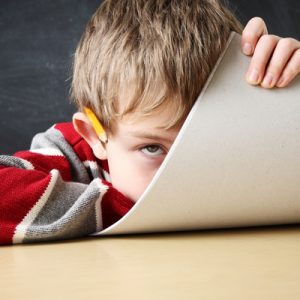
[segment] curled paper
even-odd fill
[[[226,51],[219,60],[206,85],[196,102],[173,145],[166,159],[141,198],[129,213],[118,222],[100,233],[100,235],[189,230],[232,227],[295,223],[300,222],[300,81],[298,77],[288,88],[267,90],[247,84],[243,78],[250,60],[240,52],[240,35],[233,33],[228,42]]]

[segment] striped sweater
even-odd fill
[[[44,133],[37,134],[34,138],[29,151],[18,152],[13,156],[0,156],[0,244],[21,243],[67,239],[85,236],[103,229],[111,225],[127,213],[134,203],[112,187],[110,183],[107,162],[97,160],[88,144],[76,133],[71,123],[63,123],[55,125]]]

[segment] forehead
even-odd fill
[[[133,89],[125,89],[117,96],[117,119],[132,125],[150,127],[152,128],[163,129],[175,127],[177,124],[181,124],[184,119],[186,110],[187,108],[185,104],[178,95],[168,92],[163,88],[159,89],[156,89],[151,92],[147,91],[135,93]]]
[[[161,143],[169,147],[172,145],[181,127],[182,126],[178,126],[168,129],[162,126],[165,122],[162,117],[167,114],[163,114],[162,116],[156,114],[148,116],[143,117],[125,118],[118,121],[116,125],[117,130],[115,133],[115,137],[127,143],[133,143],[138,141],[142,142]]]
[[[172,118],[172,110],[164,109],[159,109],[161,110],[155,111],[151,114],[147,115],[142,115],[137,112],[133,112],[129,114],[125,115],[120,119],[116,121],[115,125],[116,133],[125,137],[127,136],[144,137],[159,136],[168,140],[173,141],[181,127],[181,123],[171,128],[167,128],[167,126],[170,122],[170,118]]]
[[[167,104],[163,104],[159,107],[145,114],[143,111],[136,110],[132,112],[126,114],[120,119],[121,123],[125,124],[125,122],[128,126],[132,126],[146,129],[149,128],[149,129],[166,130],[169,126],[169,125],[175,117],[177,109],[177,106],[172,102]]]

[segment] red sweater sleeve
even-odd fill
[[[12,156],[0,156],[0,185],[1,189],[0,208],[0,244],[16,243],[65,239],[84,236],[99,231],[108,226],[120,218],[133,206],[132,202],[112,187],[107,181],[109,177],[106,163],[101,165],[94,156],[87,144],[76,134],[70,123],[56,125],[44,133],[36,136],[33,141],[31,150],[19,152]]]

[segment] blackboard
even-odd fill
[[[70,103],[69,94],[72,58],[76,46],[86,23],[99,4],[99,0],[57,0],[53,1],[49,0],[12,0],[8,1],[0,1],[0,131],[0,153],[5,154],[29,148],[32,137],[36,133],[45,130],[57,122],[70,121],[75,108]]]
[[[8,1],[0,1],[0,139],[0,154],[10,154],[19,150],[28,149],[33,135],[46,129],[57,122],[70,121],[75,108],[70,102],[69,97],[72,57],[76,46],[86,23],[101,2],[97,0],[25,0],[12,0]],[[298,0],[289,0],[277,2],[268,0],[230,0],[229,4],[244,24],[251,17],[257,15],[262,16],[268,25],[269,31],[275,34],[300,38],[300,5]]]
[[[291,37],[295,38],[300,39],[300,0],[286,0],[282,1],[266,0],[225,0],[229,5],[243,24],[245,25],[249,19],[253,17],[258,16],[262,17],[266,23],[269,31],[269,33],[285,37]]]

